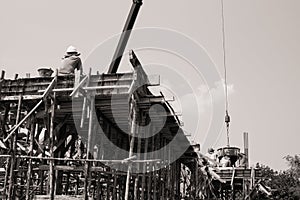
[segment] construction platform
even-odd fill
[[[149,91],[148,86],[158,86],[159,82],[151,83],[139,63],[134,56],[130,61],[133,65],[133,73],[101,74],[75,75],[47,77],[18,78],[13,80],[2,77],[0,81],[0,105],[1,171],[1,195],[11,199],[35,199],[43,197],[52,199],[61,195],[74,196],[79,195],[85,199],[125,199],[126,195],[130,199],[180,199],[186,197],[197,197],[196,189],[199,182],[198,156],[193,145],[189,141],[181,128],[181,123],[170,105],[163,95],[155,96]],[[156,106],[160,109],[151,111]],[[171,144],[176,139],[177,143]]]
[[[82,75],[78,72],[73,75],[62,76],[58,75],[21,78],[5,79],[3,72],[0,81],[0,194],[3,199],[83,199],[212,199],[248,199],[260,176],[259,170],[246,167],[240,168],[236,167],[226,168],[206,166],[206,157],[200,153],[200,145],[191,143],[182,129],[182,123],[170,104],[162,93],[155,95],[150,91],[149,87],[159,87],[159,78],[150,81],[134,53],[129,57],[134,70],[129,73],[101,74],[92,74],[91,69],[88,75]],[[234,163],[237,161],[238,148],[224,148],[219,150],[223,155],[233,152]]]

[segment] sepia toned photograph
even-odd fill
[[[300,101],[300,0],[187,0],[92,0],[88,1],[52,0],[0,1],[0,200],[206,200],[259,200],[270,199],[295,200],[300,199],[300,128],[299,123]]]

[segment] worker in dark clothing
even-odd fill
[[[66,54],[63,59],[62,61],[62,65],[59,69],[59,74],[63,75],[74,74],[75,69],[80,70],[82,74],[82,64],[81,60],[79,56],[80,54],[75,47],[71,46],[70,45],[67,49]]]

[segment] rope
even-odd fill
[[[224,70],[225,92],[226,104],[225,102],[226,110],[228,110],[228,89],[227,78],[227,74],[226,57],[226,45],[225,28],[225,24],[224,7],[224,2],[225,1],[221,0],[222,17],[222,40],[223,56],[223,64]]]
[[[228,112],[229,107],[228,100],[228,92],[227,75],[226,57],[226,45],[225,28],[225,23],[224,6],[224,0],[221,0],[221,7],[222,15],[221,13],[222,21],[222,40],[223,58],[224,75],[225,89],[225,106],[226,112],[225,119],[227,134],[227,144],[228,148],[230,146],[229,133],[229,126],[230,118]]]

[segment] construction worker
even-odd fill
[[[223,156],[221,160],[220,159],[221,167],[231,167],[231,163],[230,158],[228,155],[224,155],[226,156]]]
[[[240,153],[238,154],[239,162],[239,167],[246,167],[247,165],[247,159],[245,154],[244,153]]]
[[[80,57],[79,58],[80,53],[78,53],[77,49],[73,46],[69,46],[66,51],[66,53],[62,59],[62,65],[59,69],[59,74],[62,75],[74,74],[75,69],[80,70],[82,74],[82,63]]]
[[[213,166],[217,165],[215,164],[217,163],[213,162],[217,160],[217,155],[215,153],[213,148],[208,148],[208,151],[205,155],[208,159],[209,157],[208,161],[209,165]]]

